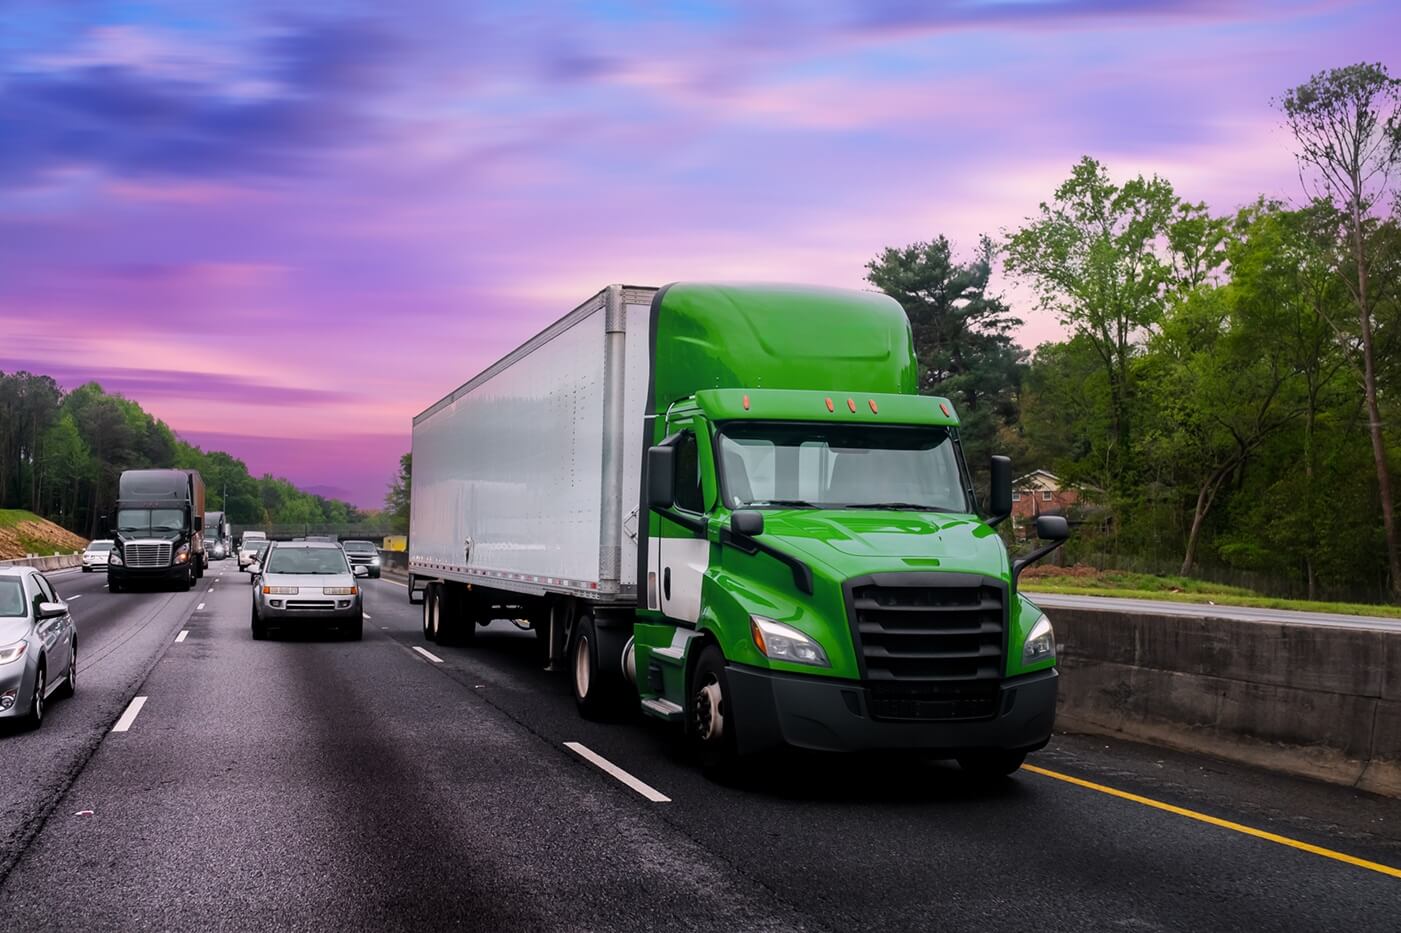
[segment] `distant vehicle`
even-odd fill
[[[66,603],[59,598],[44,575],[30,567],[0,568],[0,720],[13,719],[35,729],[42,724],[47,700],[52,696],[71,697],[76,689],[78,635]]]
[[[109,591],[118,593],[137,581],[165,581],[189,589],[203,574],[208,562],[203,536],[205,489],[201,475],[195,470],[162,469],[158,470],[127,470],[119,478],[115,546],[109,556]]]
[[[238,564],[240,570],[246,569],[252,560],[253,546],[258,541],[267,542],[266,533],[259,531],[245,531],[242,536],[241,544],[238,553]]]
[[[268,550],[272,547],[272,543],[265,539],[255,539],[240,551],[240,557],[241,569],[250,574],[250,583],[256,582],[256,573],[255,566],[264,560]],[[247,556],[246,564],[242,561],[245,555]]]
[[[252,638],[259,640],[266,638],[271,626],[285,629],[336,628],[353,640],[361,640],[363,632],[363,612],[362,595],[355,579],[368,575],[367,568],[350,566],[343,550],[336,544],[321,542],[281,542],[267,551],[265,564],[258,562],[252,564],[255,584],[251,617]]]
[[[919,394],[910,319],[896,301],[879,293],[798,287],[676,283],[661,289],[611,285],[413,418],[408,599],[423,603],[423,632],[428,640],[466,640],[493,619],[529,617],[555,665],[569,672],[578,709],[587,717],[621,703],[684,730],[698,760],[715,767],[782,745],[833,751],[903,751],[956,760],[983,778],[1011,774],[1052,736],[1058,679],[1052,623],[1016,586],[1020,570],[1064,541],[1069,529],[1063,516],[1039,516],[1040,547],[1014,562],[994,528],[1012,512],[1010,461],[992,457],[988,499],[979,504],[960,443],[960,418],[950,400]]]
[[[295,540],[304,540],[309,542],[330,543],[335,544],[339,543],[337,538],[333,535],[309,535],[304,538]]]
[[[91,572],[95,570],[107,571],[108,567],[108,561],[115,542],[109,539],[92,540],[82,554],[82,572]]]
[[[204,535],[210,560],[222,560],[226,558],[233,552],[231,531],[223,511],[212,511],[206,513]]]
[[[372,542],[359,540],[342,541],[342,546],[352,566],[365,566],[369,568],[369,577],[374,578],[379,578],[381,574],[381,557],[378,550]]]

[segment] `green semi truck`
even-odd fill
[[[552,664],[567,671],[580,712],[592,717],[622,702],[684,728],[701,761],[716,767],[782,745],[834,751],[903,750],[950,758],[979,773],[1008,774],[1052,735],[1057,679],[1054,635],[1045,614],[1015,588],[1020,569],[1065,540],[1065,519],[1043,515],[1036,529],[1044,544],[1015,562],[993,527],[1011,512],[1010,463],[994,456],[988,502],[978,504],[960,445],[958,413],[947,399],[918,395],[911,327],[900,305],[884,295],[814,288],[676,283],[661,289],[612,285],[414,418],[409,594],[423,605],[424,635],[432,641],[471,641],[478,627],[498,618],[528,618]]]

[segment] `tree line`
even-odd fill
[[[223,510],[234,525],[355,523],[367,517],[348,503],[304,492],[288,481],[272,475],[252,476],[244,462],[222,451],[205,451],[180,439],[165,423],[145,412],[137,402],[104,391],[95,381],[65,393],[51,377],[26,372],[0,373],[0,507],[26,509],[91,539],[103,532],[103,522],[114,517],[118,478],[125,469],[186,468],[199,470],[206,484],[206,510]]]
[[[1302,191],[1293,205],[1274,192],[1224,216],[1180,197],[1167,179],[1139,176],[1117,184],[1105,166],[1087,156],[1022,225],[959,261],[945,237],[885,251],[868,264],[868,281],[903,303],[911,319],[921,371],[921,390],[951,396],[960,410],[970,463],[979,468],[992,452],[1007,452],[1027,468],[1046,467],[1086,496],[1071,552],[1173,560],[1185,576],[1209,564],[1277,574],[1306,592],[1401,597],[1401,543],[1396,525],[1393,469],[1400,456],[1396,426],[1401,379],[1401,189],[1393,177],[1401,162],[1401,83],[1380,66],[1363,64],[1320,73],[1274,102],[1294,141]],[[1065,326],[1069,338],[1022,351],[1010,336],[1020,321],[987,284],[998,259],[1007,273]]]

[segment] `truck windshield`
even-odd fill
[[[184,529],[185,513],[179,509],[121,509],[117,515],[117,524],[119,532],[132,537],[175,537]]]
[[[952,436],[944,426],[910,427],[816,423],[779,423],[747,422],[726,424],[719,433],[721,492],[728,507],[871,508],[958,512],[972,511]]]

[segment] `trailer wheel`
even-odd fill
[[[1022,765],[1026,756],[1025,752],[998,750],[987,750],[958,756],[957,761],[963,770],[973,776],[981,778],[997,778],[1009,776],[1017,771]]]
[[[601,718],[609,708],[608,685],[607,680],[600,667],[598,659],[598,640],[592,615],[584,612],[577,617],[568,655],[572,690],[580,716],[589,719]]]
[[[730,691],[726,677],[724,655],[718,646],[708,643],[702,650],[692,671],[688,696],[686,727],[689,742],[702,767],[708,771],[726,774],[737,764],[738,756]]]
[[[431,583],[426,587],[424,602],[424,638],[431,642],[438,642],[441,626],[441,605],[442,585],[438,583]]]

